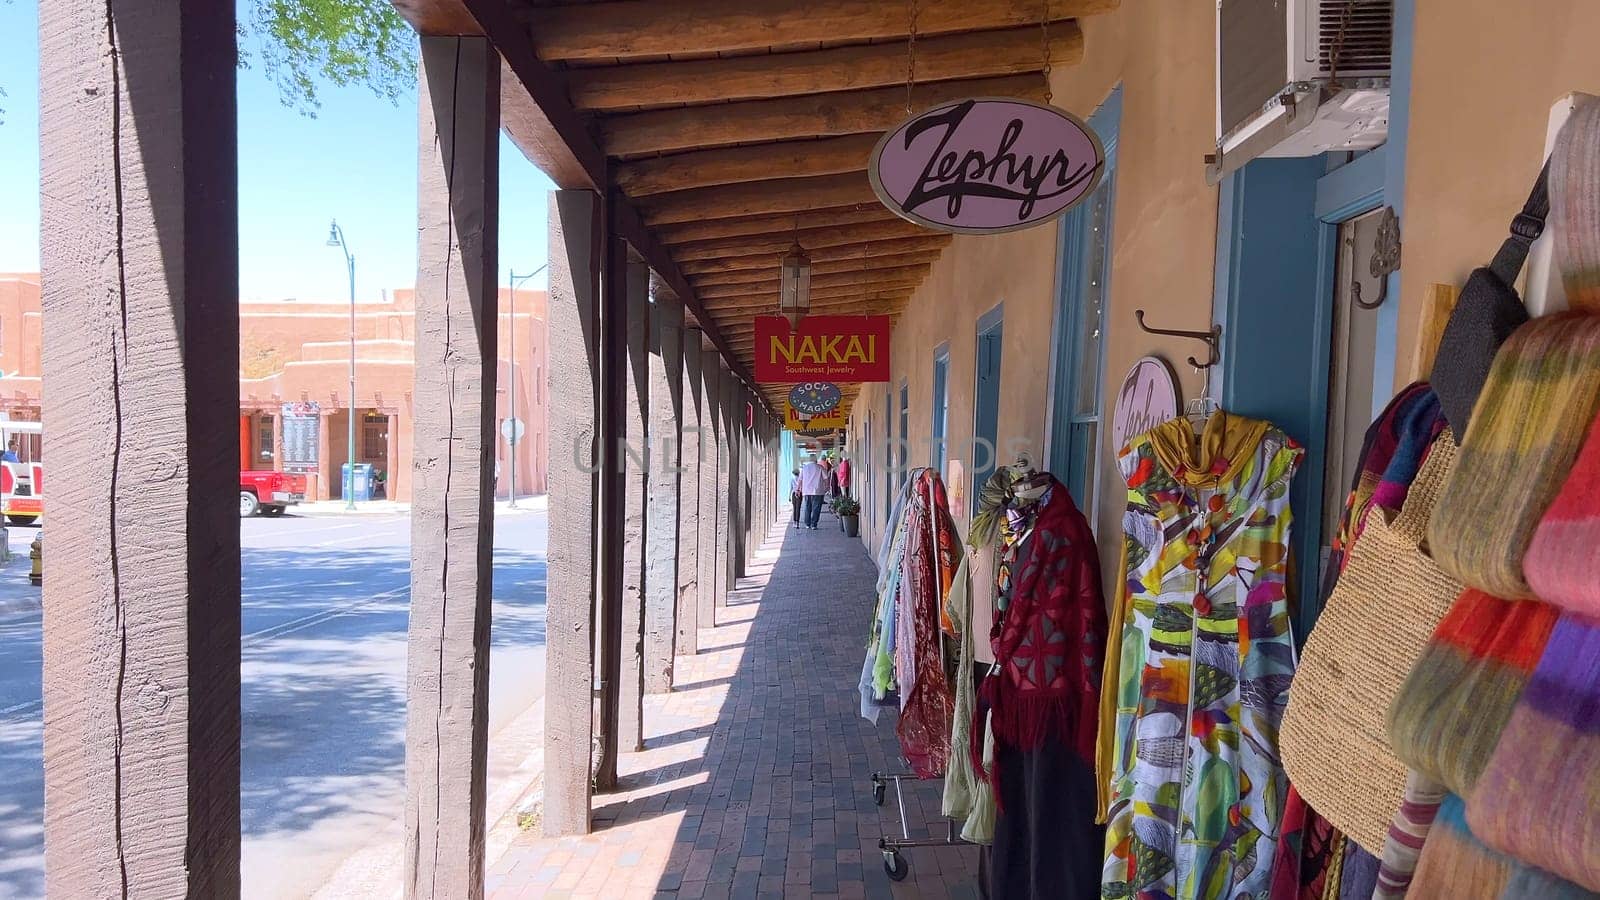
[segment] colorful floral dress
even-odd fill
[[[1118,457],[1130,495],[1123,523],[1128,534],[1127,599],[1121,651],[1103,897],[1139,900],[1256,900],[1267,897],[1287,782],[1277,750],[1279,725],[1296,662],[1285,591],[1290,524],[1289,487],[1303,450],[1276,427],[1220,412],[1212,417],[1200,442],[1181,418],[1137,438]]]

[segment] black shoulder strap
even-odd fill
[[[1496,254],[1489,267],[1502,282],[1509,286],[1514,283],[1523,266],[1531,245],[1543,232],[1550,207],[1548,184],[1549,163],[1546,161],[1522,210],[1511,222],[1510,235]]]

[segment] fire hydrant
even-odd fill
[[[31,568],[29,578],[32,585],[42,586],[42,533],[31,542],[30,549]]]

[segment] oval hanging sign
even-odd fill
[[[1097,187],[1104,171],[1104,152],[1100,139],[1088,125],[1065,109],[1012,98],[971,98],[937,106],[910,118],[884,136],[874,150],[869,167],[870,180],[879,199],[894,213],[930,228],[961,233],[989,233],[1015,230],[1045,223],[1076,205]]]
[[[1112,421],[1112,447],[1114,453],[1119,453],[1130,440],[1157,426],[1176,417],[1178,413],[1178,400],[1176,382],[1170,367],[1160,357],[1146,356],[1136,361],[1130,368],[1119,389]]]
[[[789,401],[792,408],[806,416],[820,416],[837,408],[842,399],[842,393],[838,385],[828,382],[813,382],[794,385],[790,392]]]

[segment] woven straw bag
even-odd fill
[[[1363,847],[1375,851],[1383,846],[1390,825],[1401,804],[1407,770],[1390,748],[1384,720],[1391,702],[1439,622],[1461,590],[1460,583],[1440,569],[1422,550],[1429,516],[1453,466],[1458,448],[1448,429],[1434,443],[1394,521],[1388,522],[1381,508],[1374,507],[1349,552],[1347,562],[1306,643],[1291,689],[1281,727],[1280,746],[1285,767],[1297,790],[1316,811]]]

